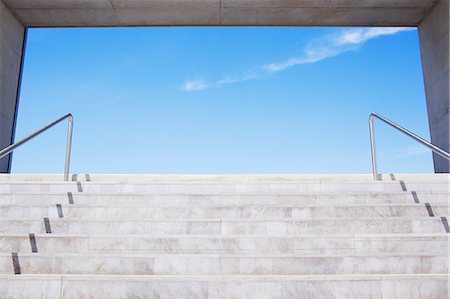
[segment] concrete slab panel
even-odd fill
[[[432,47],[433,44],[439,40],[446,34],[448,34],[449,30],[448,26],[442,25],[448,22],[448,14],[443,13],[441,12],[449,11],[449,0],[444,0],[437,5],[423,20],[420,24],[419,36],[421,44],[421,48],[425,50],[426,49]]]
[[[263,7],[306,8],[384,8],[388,8],[392,7],[397,8],[432,8],[439,0],[399,0],[395,1],[389,0],[334,0],[305,0],[301,1],[297,0],[222,0],[221,3],[222,7]]]
[[[285,25],[370,26],[417,26],[439,0],[283,0],[4,0],[5,4],[10,7],[14,15],[26,26],[44,27],[77,26],[85,27],[92,26],[102,26],[191,25]],[[123,9],[134,9],[137,11],[120,11]],[[61,16],[66,20],[66,24],[61,20]],[[220,21],[215,15],[223,17]],[[114,18],[118,14],[121,18]],[[152,9],[146,11],[141,9]]]
[[[247,7],[272,8],[328,8],[330,1],[328,0],[304,0],[302,1],[292,0],[235,0],[221,0],[221,7],[225,8],[230,7],[249,8]]]
[[[430,99],[427,103],[428,108],[432,113],[430,126],[432,138],[439,135],[439,136],[444,137],[442,134],[445,134],[444,130],[438,130],[440,126],[439,123],[444,122],[449,123],[449,108],[450,104],[448,99],[449,97],[449,91],[448,72],[448,68],[446,72],[441,73],[441,76],[437,76],[436,80],[430,85],[426,86],[427,97]],[[447,151],[450,149],[447,149],[443,148]]]
[[[219,24],[219,12],[217,8],[202,7],[202,9],[190,8],[185,8],[181,13],[181,11],[176,14],[173,13],[173,9],[169,7],[160,7],[156,8],[130,9],[118,9],[114,11],[121,26],[133,26],[137,24],[144,26],[160,25],[163,24],[172,26],[173,25],[202,25]]]
[[[116,18],[112,9],[13,9],[12,11],[19,21],[29,27],[80,27],[113,26],[113,24],[120,25],[118,19]]]
[[[449,112],[450,108],[449,83],[449,29],[450,25],[449,14],[449,0],[441,0],[431,11],[419,26],[419,34],[425,86],[426,97],[431,139],[432,142],[446,151],[450,152],[450,116]],[[450,163],[444,159],[434,155],[435,172],[450,172]]]
[[[8,118],[2,114],[0,114],[0,136],[4,137],[2,136],[10,137],[13,129],[13,123],[14,123],[12,119]],[[4,157],[6,158],[0,159],[0,172],[6,172],[9,166],[9,161],[8,157]],[[2,149],[10,145],[10,139],[6,138],[0,138],[0,149]]]
[[[423,56],[438,57],[441,59],[437,59],[435,64],[427,63],[423,65],[423,72],[427,74],[435,74],[428,79],[430,83],[434,83],[434,82],[442,77],[447,72],[448,74],[449,62],[449,42],[450,44],[449,38],[449,34],[448,32],[439,40],[431,46],[431,45],[424,45],[421,50]]]
[[[55,1],[49,0],[2,0],[9,8],[23,8],[27,9],[38,8],[43,8],[54,9],[58,8],[62,9],[83,8],[107,8],[111,9],[112,7],[110,0],[59,0]]]
[[[364,26],[368,25],[375,26],[414,26],[421,20],[423,15],[427,10],[423,8],[419,9],[415,8],[390,9],[382,8],[378,9],[362,8],[349,9],[345,8],[330,8],[325,10],[312,8],[282,8],[264,7],[246,8],[236,7],[226,8],[221,8],[221,25],[257,25],[262,26],[266,25],[295,26],[337,26]]]
[[[394,0],[396,1],[388,0],[333,0],[329,2],[329,7],[364,7],[385,8],[389,7],[404,8],[410,8],[419,7],[431,9],[439,0]]]
[[[5,5],[0,0],[0,91],[0,148],[3,148],[11,144],[14,134],[15,120],[17,100],[17,93],[18,89],[21,65],[22,49],[25,29],[14,17]],[[0,173],[9,171],[10,159],[5,158],[0,161]]]
[[[214,8],[218,9],[220,5],[221,0],[188,0],[190,1],[182,0],[111,0],[111,3],[114,9],[135,8],[170,8],[181,11],[186,8],[191,9],[199,9]]]

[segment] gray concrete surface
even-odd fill
[[[414,26],[418,24],[438,0],[301,0],[3,0],[20,22],[26,26],[48,27],[63,26],[135,26],[158,25],[308,25],[353,25],[387,25]]]
[[[206,26],[235,25],[261,26],[266,25],[310,26],[419,26],[419,30],[431,135],[432,141],[449,152],[449,15],[448,0],[0,0],[1,19],[0,24],[0,73],[1,77],[0,120],[0,147],[7,145],[13,136],[17,90],[19,80],[22,43],[25,27],[47,27],[72,26],[76,27],[99,26],[107,26],[202,25]],[[449,172],[450,168],[449,163],[438,157],[434,157],[435,172]],[[0,172],[7,172],[9,163],[1,160]]]
[[[0,0],[0,149],[4,148],[12,143],[14,131],[18,85],[20,75],[22,51],[25,28],[20,24]],[[0,162],[0,172],[4,172],[8,171],[10,163],[10,157],[5,157]]]
[[[450,142],[449,101],[449,29],[450,25],[449,16],[449,0],[441,0],[422,21],[419,26],[419,33],[423,66],[428,113],[431,137],[432,142],[448,152],[450,152]],[[436,172],[450,172],[450,162],[434,154],[434,164]]]

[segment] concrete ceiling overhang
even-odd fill
[[[1,0],[6,5],[23,25],[29,27],[87,27],[110,26],[183,26],[193,25],[216,26],[329,26],[416,26],[439,0]]]

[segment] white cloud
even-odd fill
[[[370,40],[378,37],[397,34],[401,32],[414,30],[414,28],[394,27],[385,27],[381,28],[363,28],[344,30],[331,35],[324,36],[311,42],[306,46],[301,55],[289,58],[281,62],[270,63],[259,67],[252,71],[240,76],[226,76],[219,80],[208,83],[201,80],[191,80],[184,83],[182,88],[186,91],[194,91],[220,87],[224,85],[246,81],[259,79],[274,73],[280,72],[299,65],[310,64],[316,63],[326,59],[334,57],[344,53],[357,50],[365,43]]]
[[[263,67],[270,72],[277,72],[285,70],[294,66],[305,64],[312,64],[347,52],[356,50],[367,41],[381,36],[392,35],[406,31],[415,30],[412,28],[392,28],[376,28],[354,29],[346,30],[333,35],[326,36],[311,42],[305,49],[302,56],[290,58],[283,62],[269,64]]]
[[[183,84],[182,89],[186,91],[196,91],[205,89],[209,87],[203,80],[197,79],[198,80],[193,80],[187,81]]]
[[[267,70],[269,72],[277,72],[282,71],[291,67],[301,64],[305,64],[306,62],[306,60],[304,59],[292,58],[280,63],[273,63],[263,66],[263,69]]]
[[[401,32],[414,30],[414,28],[394,27],[389,27],[385,28],[376,28],[358,29],[354,29],[345,31],[341,34],[336,37],[335,42],[338,45],[356,44],[360,44],[372,39],[382,36],[393,35]]]
[[[260,78],[257,72],[248,72],[247,74],[234,77],[235,76],[226,76],[219,80],[212,82],[207,83],[203,80],[199,79],[186,81],[182,86],[182,89],[189,92],[194,91],[198,91],[210,88],[216,88],[220,87],[224,85],[253,80]]]

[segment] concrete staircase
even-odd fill
[[[59,175],[0,175],[0,298],[172,298],[379,298],[388,299],[449,298],[449,223],[449,175],[385,175],[382,182],[375,182],[367,175],[73,175],[72,182],[64,183]]]

